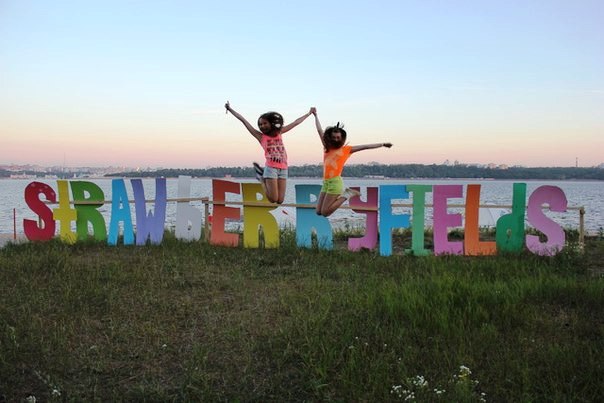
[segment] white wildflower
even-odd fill
[[[402,385],[393,385],[390,393],[392,394],[396,394],[399,398],[403,396],[402,395],[401,388],[402,390]]]
[[[467,367],[463,365],[461,365],[460,368],[460,376],[465,377],[463,376],[468,376],[472,373],[470,369]]]
[[[429,384],[428,383],[425,379],[424,376],[418,375],[414,378],[412,378],[411,383],[412,381],[413,385],[420,387],[425,387]]]

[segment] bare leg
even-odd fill
[[[328,217],[340,207],[347,199],[341,195],[337,195],[325,194],[321,208],[321,215]]]
[[[287,180],[284,178],[279,178],[277,181],[277,186],[278,190],[277,195],[277,200],[276,202],[281,205],[284,201],[287,183]]]
[[[326,193],[325,192],[321,192],[317,201],[316,210],[316,214],[318,215],[322,215],[321,212],[321,211],[324,201]]]
[[[272,203],[278,203],[279,190],[278,187],[278,179],[274,178],[265,178],[263,182],[263,187],[267,196],[268,200]]]
[[[269,200],[270,202],[270,197],[268,196],[268,192],[266,183],[267,179],[262,179],[261,183],[262,189],[265,194]]]

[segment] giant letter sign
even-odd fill
[[[513,190],[512,213],[501,216],[496,223],[496,244],[499,251],[520,253],[524,244],[525,236],[524,226],[526,194],[526,183],[514,183]]]
[[[425,198],[427,193],[432,191],[432,185],[424,185],[414,184],[412,185],[407,185],[406,188],[408,192],[413,194],[412,225],[412,246],[411,250],[413,255],[420,256],[430,255],[432,252],[425,248]]]
[[[35,220],[23,219],[24,233],[29,240],[36,241],[50,240],[54,235],[56,226],[51,209],[37,197],[41,194],[45,195],[48,202],[56,203],[56,193],[49,185],[39,182],[31,182],[25,189],[25,200],[28,206],[40,217],[41,224],[40,228]]]
[[[348,249],[352,251],[360,250],[362,248],[373,249],[377,246],[378,232],[378,214],[377,210],[378,196],[378,187],[367,187],[367,202],[362,202],[359,197],[352,197],[349,201],[349,205],[354,212],[366,215],[365,234],[363,237],[357,238],[352,237],[348,239]],[[360,192],[360,188],[356,187],[351,188]],[[365,210],[361,208],[367,209],[372,208],[376,210]]]
[[[312,246],[312,233],[314,228],[316,232],[318,247],[322,249],[333,249],[333,237],[331,225],[326,217],[317,215],[313,207],[308,208],[304,207],[296,207],[296,241],[298,246],[307,248]],[[311,204],[311,195],[315,195],[318,198],[320,194],[321,185],[295,185],[296,195],[296,204]]]
[[[543,214],[542,207],[543,203],[548,203],[550,211],[563,212],[567,211],[567,200],[565,194],[559,187],[553,186],[541,186],[533,192],[529,198],[527,214],[528,221],[544,234],[547,238],[546,243],[540,243],[539,236],[531,235],[526,235],[526,244],[528,249],[532,252],[539,255],[554,255],[560,251],[565,246],[565,233],[561,226],[550,219]]]
[[[76,229],[78,240],[86,240],[88,237],[88,222],[92,227],[94,239],[98,241],[104,241],[107,237],[107,231],[105,221],[102,215],[98,210],[104,203],[104,194],[101,188],[97,185],[91,182],[83,181],[72,181],[70,183],[77,215],[76,224]],[[85,202],[80,204],[77,202]]]
[[[467,186],[466,204],[465,211],[465,229],[464,240],[465,254],[474,256],[477,255],[492,255],[496,254],[496,243],[493,241],[480,241],[479,236],[479,212],[480,192],[481,186],[477,184]]]
[[[77,220],[77,215],[76,210],[70,207],[69,193],[68,182],[65,180],[58,180],[57,182],[59,197],[59,207],[54,209],[53,210],[53,217],[55,220],[60,222],[60,233],[61,239],[67,243],[76,243],[76,234],[71,229],[71,222]]]
[[[379,247],[380,255],[384,256],[388,256],[392,255],[392,230],[396,228],[409,228],[409,214],[393,214],[392,207],[392,200],[397,199],[405,199],[409,197],[409,193],[406,191],[406,187],[402,185],[380,185],[380,198],[379,202],[380,210],[380,221],[379,225],[380,233]]]
[[[226,198],[226,192],[231,193],[240,194],[240,183],[214,179],[212,184],[214,199],[213,212],[212,227],[210,243],[215,245],[236,246],[239,244],[239,235],[234,233],[225,233],[225,223],[226,219],[240,219],[240,209],[232,207],[225,206]]]
[[[463,243],[460,241],[448,241],[448,227],[454,227],[461,226],[462,222],[462,218],[461,214],[451,214],[447,213],[447,202],[448,198],[463,197],[463,185],[436,185],[433,187],[434,207],[434,255],[447,254],[461,254],[463,250]]]
[[[123,222],[123,239],[124,245],[130,245],[134,243],[134,234],[131,214],[128,197],[123,179],[112,179],[112,205],[110,225],[108,240],[108,245],[116,245],[119,237],[119,223]]]
[[[141,179],[131,179],[135,201],[137,230],[136,235],[136,241],[137,245],[144,245],[149,238],[152,244],[160,244],[163,238],[167,199],[166,178],[156,178],[156,189],[154,207],[154,211],[147,212],[146,205],[146,200],[143,185]]]
[[[183,240],[191,240],[189,241],[199,240],[201,236],[202,220],[202,212],[198,209],[191,205],[189,201],[178,200],[176,208],[176,219],[175,234],[176,238]],[[178,177],[178,199],[190,198],[191,176],[181,176]]]
[[[259,230],[261,226],[264,237],[264,246],[267,248],[279,248],[279,228],[276,220],[274,216],[270,214],[270,211],[275,210],[275,207],[270,205],[268,200],[262,189],[261,183],[242,183],[243,202],[248,203],[252,202],[257,203],[266,203],[268,206],[244,206],[243,211],[244,222],[243,241],[244,247],[249,248],[259,248]],[[257,195],[262,195],[262,201],[257,200]]]

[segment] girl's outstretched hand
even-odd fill
[[[317,112],[316,107],[311,107],[309,112],[314,115],[316,115]]]
[[[391,148],[393,144],[391,143],[383,143],[383,146],[389,148]]]
[[[229,101],[227,101],[224,106],[225,106],[226,112],[230,111],[230,105]]]

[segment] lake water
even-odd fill
[[[375,187],[386,184],[404,185],[409,184],[425,184],[429,185],[442,184],[481,184],[481,205],[509,206],[512,202],[512,184],[522,182],[527,183],[527,198],[538,186],[549,185],[560,187],[566,195],[569,207],[583,206],[585,210],[585,226],[587,234],[598,234],[604,226],[604,182],[596,181],[528,181],[516,180],[512,181],[461,179],[440,180],[370,179],[366,178],[356,179],[345,178],[345,186],[359,186],[363,192],[365,187]],[[24,198],[24,188],[34,180],[48,184],[57,192],[57,182],[53,179],[0,179],[0,234],[12,234],[14,230],[14,216],[16,216],[16,234],[23,234],[23,219],[38,219],[26,204]],[[363,226],[365,216],[348,209],[340,209],[329,218],[333,227],[350,226]],[[547,211],[546,215],[566,228],[579,229],[579,211],[570,209],[563,213],[555,213]],[[211,179],[194,179],[191,183],[191,198],[211,197]],[[272,212],[281,226],[295,226],[296,211],[294,207],[280,207]],[[321,179],[293,178],[288,180],[285,203],[295,203],[295,184],[321,184]],[[491,225],[500,215],[506,213],[506,209],[493,208],[480,210],[480,221],[482,225]],[[111,199],[111,178],[82,179],[96,184],[104,191],[106,200]],[[167,206],[166,228],[173,229],[175,224],[176,202],[169,202]],[[143,179],[146,199],[153,199],[155,194],[155,179]],[[167,183],[168,198],[177,198],[177,178],[168,178]],[[110,203],[99,208],[108,225],[111,212]],[[431,226],[432,213],[431,208],[426,208],[426,225]],[[133,200],[132,187],[126,178],[126,188],[129,194],[129,198]],[[240,196],[228,194],[227,201],[241,201]],[[395,213],[410,212],[410,208],[401,207],[394,209]],[[231,181],[256,183],[250,178],[238,179],[232,178]],[[203,204],[199,201],[192,201],[191,204],[203,211]],[[450,204],[464,204],[464,199],[450,199]],[[462,209],[449,208],[450,212],[463,212]],[[427,197],[427,204],[432,202],[430,193]],[[398,203],[410,203],[410,200],[399,200]],[[132,204],[132,216],[135,223],[134,207]],[[148,203],[148,209],[153,208],[153,203]],[[240,223],[235,222],[230,225],[238,226]]]

